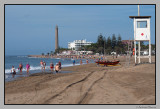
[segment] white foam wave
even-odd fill
[[[5,73],[11,73],[11,69],[5,69]],[[18,69],[16,69],[16,72],[18,72]]]
[[[66,65],[62,65],[62,67],[69,67],[74,65],[72,64],[64,64]],[[81,65],[79,64],[74,64],[77,65]]]
[[[42,58],[40,57],[27,57],[30,58]]]
[[[30,66],[30,70],[33,70],[31,71],[36,70],[41,70],[41,67],[39,66],[33,67],[35,66]],[[11,73],[11,69],[5,69],[5,73]],[[27,69],[25,68],[23,68],[22,71],[27,71]],[[17,67],[16,72],[19,72],[18,68]],[[48,67],[50,66],[46,66],[46,70]]]
[[[5,79],[6,79],[10,76],[7,75],[5,75]]]
[[[16,56],[19,57],[29,57],[27,56]]]

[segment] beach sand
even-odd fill
[[[81,65],[70,67],[62,68],[63,71],[72,71],[72,73],[61,73],[55,74],[47,72],[33,74],[28,77],[23,77],[17,80],[8,82],[5,83],[5,104],[155,104],[155,57],[152,57],[152,64],[146,63],[144,62],[148,62],[148,59],[142,59],[143,64],[138,65],[134,66],[134,57],[131,58],[130,65],[126,61],[126,57],[120,56],[122,57],[118,57],[121,65],[115,66],[104,67],[102,66],[98,66],[94,63]],[[111,59],[112,57],[106,59]]]

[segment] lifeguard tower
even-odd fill
[[[140,58],[149,58],[149,63],[151,63],[151,45],[150,30],[150,20],[151,16],[129,16],[129,18],[133,19],[134,29],[134,43],[135,59],[135,64],[137,64],[136,60],[138,57],[139,62],[138,60],[138,63],[142,62],[140,60]],[[149,55],[147,56],[140,56],[140,41],[148,41],[149,43]],[[138,56],[136,52],[137,51],[136,48],[136,42],[139,42],[138,47]]]

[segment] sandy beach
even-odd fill
[[[155,104],[155,58],[156,57],[152,56],[152,64],[146,63],[149,59],[141,59],[141,61],[145,63],[134,66],[134,57],[132,57],[129,66],[125,57],[122,56],[117,58],[120,62],[120,64],[116,66],[112,66],[106,67],[102,66],[98,66],[94,63],[87,64],[69,67],[62,68],[63,71],[73,71],[70,73],[61,73],[55,74],[48,72],[41,72],[33,74],[28,77],[23,77],[17,80],[11,81],[5,83],[5,104]],[[107,58],[111,59],[112,57]]]

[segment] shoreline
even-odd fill
[[[28,57],[35,58],[64,58],[69,59],[73,57],[77,59],[77,58],[80,59],[87,59],[90,57],[88,56],[92,56],[95,57],[93,56],[98,57],[100,56],[90,55],[58,55],[60,56],[56,55],[51,56],[45,55],[27,55]]]
[[[46,74],[50,73],[55,74],[55,69],[52,73],[50,69],[51,68],[47,69],[45,69],[47,70],[43,72],[41,71],[30,71],[29,75],[28,73],[27,75],[26,71],[24,71],[21,73],[18,71],[16,75],[15,74],[13,79],[13,77],[10,77],[14,75],[10,73],[7,73],[4,75],[9,77],[5,78],[5,83],[8,82],[15,81],[13,80],[18,80],[24,77],[24,78],[34,75],[42,73],[42,74]],[[62,73],[69,73],[74,71],[70,71],[64,70],[65,68],[70,67],[78,66],[81,64],[76,64],[73,66],[74,65],[68,66],[62,66],[62,71],[59,72]],[[84,66],[86,64],[85,62]]]
[[[142,64],[135,66],[134,63],[134,58],[132,58],[130,66],[126,66],[125,59],[120,59],[121,65],[118,66],[106,67],[101,66],[97,67],[95,63],[92,63],[83,65],[68,67],[63,68],[62,71],[72,71],[72,73],[46,74],[38,73],[29,77],[23,78],[23,79],[5,83],[5,104],[155,104],[155,68],[155,64]]]
[[[8,81],[12,81],[16,79],[16,78],[28,76],[27,72],[26,74],[26,69],[24,68],[21,70],[23,71],[21,74],[18,68],[16,68],[16,73],[18,74],[14,75],[13,75],[10,73],[11,69],[5,69],[5,82]],[[33,63],[31,66],[29,75],[34,73],[41,72],[43,72],[41,70],[41,66],[35,66]],[[65,59],[66,60],[63,59],[58,60],[62,62],[62,68],[73,66],[72,59],[70,62],[66,63],[64,62],[63,64],[63,61],[67,60]],[[47,67],[46,65],[46,71],[44,72],[50,72],[50,68],[49,63]],[[76,58],[76,62],[75,66],[80,65],[78,58],[77,60]],[[85,59],[82,59],[84,63],[82,64],[86,64],[85,61]],[[91,63],[93,63],[93,60],[88,61]],[[24,57],[23,55],[22,57]],[[25,57],[27,57],[26,55]],[[54,59],[56,59],[55,57]],[[65,71],[64,73],[66,73]]]

